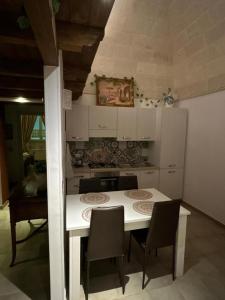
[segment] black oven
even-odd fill
[[[96,177],[100,178],[100,182],[102,189],[102,191],[116,191],[118,188],[118,182],[119,172],[96,172],[95,174],[94,172],[94,177]]]

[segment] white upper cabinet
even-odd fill
[[[88,141],[89,137],[117,137],[117,141],[154,141],[156,134],[156,109],[132,108],[122,107],[118,108],[114,107],[94,106],[78,105],[73,105],[73,109],[71,111],[67,111],[67,141]]]
[[[137,140],[149,141],[153,141],[155,140],[156,130],[156,110],[154,109],[143,108],[139,108],[135,111],[137,111]]]
[[[186,110],[180,109],[174,109],[168,108],[162,110],[161,136],[160,163],[160,168],[183,168],[184,164],[185,148],[186,134],[187,118],[187,114]]]
[[[118,120],[117,139],[119,141],[130,141],[128,140],[134,141],[137,139],[136,134],[136,109],[134,108],[118,108]]]
[[[66,133],[67,141],[87,141],[89,140],[88,127],[88,108],[90,107],[83,105],[75,105],[75,103],[72,107],[72,110],[67,111],[66,114]]]
[[[117,121],[117,108],[112,107],[96,106],[90,106],[89,109],[89,133],[90,137],[116,137]]]

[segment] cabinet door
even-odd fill
[[[90,106],[89,109],[89,129],[92,130],[116,130],[117,126],[117,108],[110,107],[96,106]]]
[[[74,177],[67,179],[67,195],[73,194],[77,194],[79,193],[79,189],[80,179],[87,178],[91,178],[90,173],[78,173],[80,174],[76,174]]]
[[[130,141],[128,140],[134,141],[137,139],[136,132],[136,109],[134,108],[118,108],[118,123],[117,140],[122,141]]]
[[[66,112],[66,131],[67,141],[87,141],[89,140],[88,131],[88,106],[82,105],[73,105],[73,106],[72,110]]]
[[[182,198],[183,194],[183,169],[162,169],[164,170],[160,170],[159,189],[164,194],[172,199],[178,199]]]
[[[161,168],[183,168],[184,164],[185,146],[186,136],[186,132],[187,114],[185,110],[179,109],[170,108],[166,109],[163,109],[162,116],[161,139],[160,167]]]
[[[159,170],[145,170],[140,172],[139,183],[139,188],[154,188],[158,189],[159,181]]]
[[[139,140],[148,141],[155,140],[156,130],[156,111],[155,109],[151,109],[139,108],[137,110],[137,139]]]

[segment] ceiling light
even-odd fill
[[[15,99],[14,102],[21,103],[25,103],[29,102],[29,100],[23,97],[19,97]]]

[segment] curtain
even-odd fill
[[[44,112],[41,116],[42,118],[43,123],[45,126],[45,116]]]
[[[37,116],[35,115],[22,115],[21,118],[21,124],[22,142],[22,151],[25,152],[29,152],[28,145],[28,144],[30,141],[31,136],[32,132]]]

